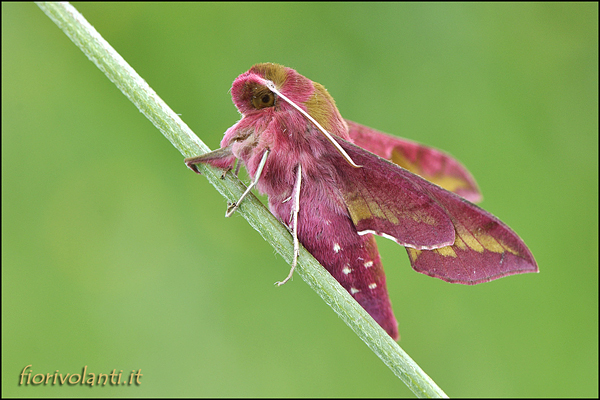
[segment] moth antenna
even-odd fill
[[[226,212],[225,217],[230,217],[238,208],[242,201],[257,183],[262,173],[262,171],[266,162],[267,157],[270,151],[267,149],[262,157],[259,165],[256,172],[255,177],[253,181],[247,188],[237,201],[233,203],[228,207]]]
[[[334,146],[339,153],[344,157],[349,164],[356,168],[360,168],[362,166],[357,165],[346,152],[332,136],[329,132],[322,127],[316,120],[305,111],[292,101],[284,95],[276,88],[274,83],[268,80],[265,80],[267,86],[271,91],[275,93],[296,109],[302,114],[317,127]]]
[[[285,284],[293,275],[297,262],[299,255],[299,242],[297,233],[298,217],[300,205],[299,205],[302,174],[301,169],[301,164],[298,164],[297,175],[296,183],[294,189],[294,204],[292,208],[293,224],[293,229],[294,249],[292,265],[290,271],[288,275],[283,281],[274,283],[278,286]]]

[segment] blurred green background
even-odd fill
[[[598,3],[468,4],[218,4],[74,3],[82,14],[211,148],[216,148],[225,130],[240,118],[227,93],[234,78],[256,63],[270,61],[292,67],[330,90],[343,116],[378,129],[444,149],[463,162],[475,176],[484,194],[483,206],[511,226],[529,245],[539,264],[541,273],[515,276],[472,287],[448,284],[412,271],[404,249],[387,240],[378,240],[402,337],[400,344],[451,397],[598,397]],[[205,179],[185,169],[182,157],[34,3],[2,3],[2,396],[276,396],[363,397],[413,395],[299,277],[279,289],[273,286],[290,268],[240,216],[224,219],[225,202]],[[19,373],[30,363],[34,373],[79,373],[85,364],[92,373],[140,369],[144,376],[140,387],[19,386]]]

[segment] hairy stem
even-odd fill
[[[38,3],[38,5],[81,50],[135,105],[186,158],[206,153],[209,149],[107,42],[100,35],[73,6],[67,3]],[[326,270],[305,249],[301,248],[296,270],[303,280],[321,296],[324,300],[410,389],[419,397],[447,397],[444,393],[404,351],[388,335]],[[293,257],[293,239],[287,229],[253,196],[249,196],[238,211],[287,262],[291,264]],[[233,203],[241,196],[245,189],[244,185],[232,174],[227,174],[226,179],[221,179],[222,171],[203,165],[198,165],[199,169],[223,196]]]

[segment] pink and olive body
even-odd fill
[[[261,193],[267,194],[271,212],[290,228],[304,246],[395,340],[400,336],[386,288],[385,276],[373,234],[387,237],[406,247],[412,267],[417,271],[452,283],[475,284],[514,274],[539,271],[530,251],[519,237],[497,218],[466,200],[478,201],[481,197],[474,180],[463,166],[447,154],[410,141],[390,136],[342,118],[333,99],[323,86],[299,74],[295,70],[275,64],[257,64],[235,80],[231,90],[233,100],[243,118],[226,131],[219,150],[185,161],[196,172],[195,164],[206,163],[227,170],[233,169],[236,159],[243,163]],[[297,227],[294,233],[293,222],[297,213]],[[326,132],[334,136],[327,139]]]

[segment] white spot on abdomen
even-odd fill
[[[360,290],[356,288],[352,287],[350,290],[350,293],[353,295],[359,292],[360,292]]]
[[[334,252],[337,253],[341,250],[341,246],[337,243],[334,243],[333,248]]]
[[[376,283],[372,283],[368,285],[368,288],[371,289],[371,290],[376,288],[377,286],[377,284]]]
[[[352,271],[352,269],[347,266],[343,268],[342,272],[347,275],[351,273]]]
[[[369,268],[373,266],[373,261],[367,261],[369,262],[365,262],[364,265],[365,268]]]

